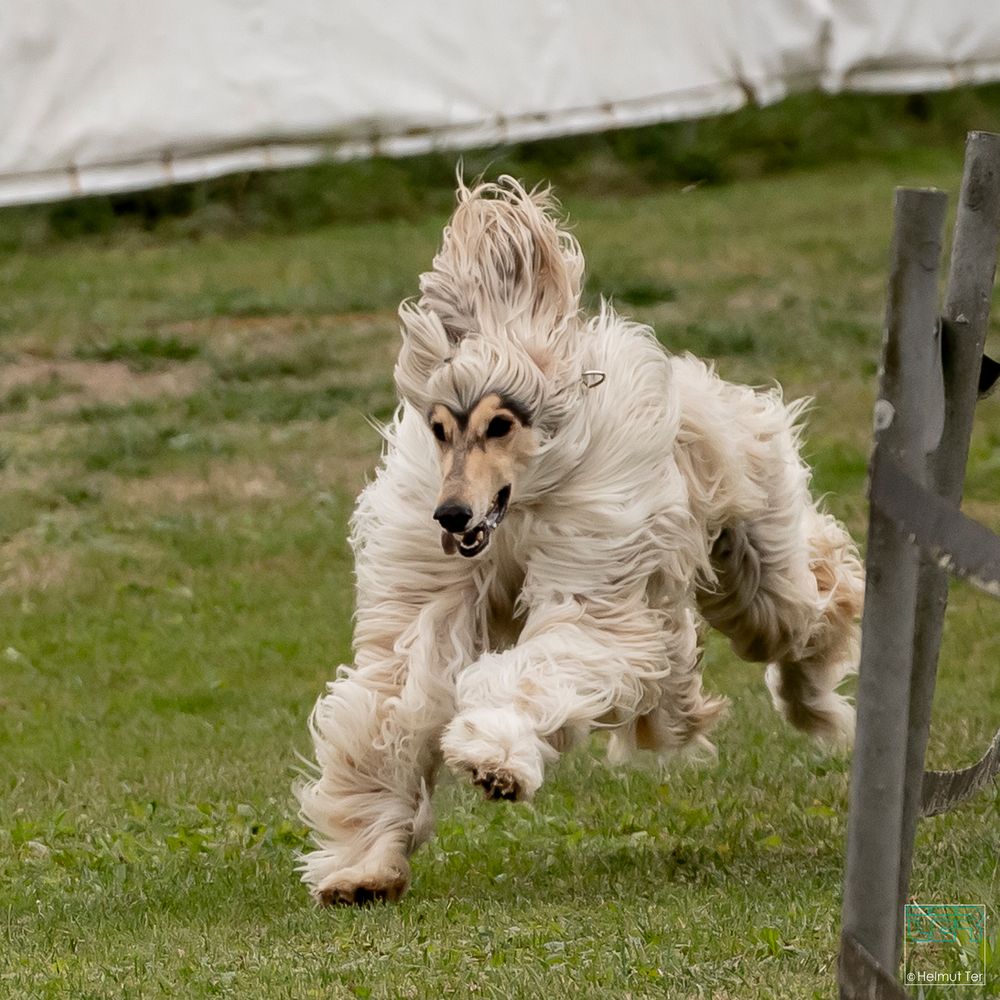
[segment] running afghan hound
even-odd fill
[[[581,317],[583,258],[577,240],[559,225],[551,195],[504,177],[497,184],[459,185],[458,203],[430,271],[420,277],[420,296],[399,308],[403,340],[394,375],[401,400],[377,475],[360,496],[352,523],[357,589],[354,665],[341,667],[310,717],[319,773],[297,792],[318,847],[302,859],[303,879],[323,904],[352,904],[400,898],[410,883],[409,855],[432,834],[431,794],[441,761],[492,799],[530,800],[553,761],[594,728],[610,729],[610,757],[711,746],[705,736],[726,705],[702,690],[699,655],[702,622],[723,632],[740,658],[767,664],[766,681],[776,707],[792,725],[833,743],[851,741],[854,710],[835,688],[855,664],[863,575],[856,547],[843,526],[815,503],[798,444],[803,403],[785,404],[779,390],[759,391],[720,380],[709,363],[664,352],[649,329],[623,319],[604,301],[594,318]]]

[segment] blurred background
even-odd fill
[[[597,3],[420,4],[34,0],[0,20],[0,815],[0,997],[213,997],[830,996],[837,943],[848,762],[825,756],[776,720],[759,675],[713,639],[705,650],[706,685],[733,697],[716,768],[612,771],[600,763],[600,740],[562,764],[532,809],[499,809],[446,782],[437,793],[438,835],[416,858],[414,887],[401,908],[317,913],[296,881],[295,853],[307,844],[290,792],[312,702],[351,654],[352,564],[346,537],[355,495],[374,472],[382,443],[368,419],[392,416],[397,305],[429,265],[453,202],[455,169],[553,183],[587,258],[586,307],[609,295],[620,311],[650,325],[666,349],[712,357],[723,377],[815,397],[805,448],[826,503],[863,540],[867,516],[864,495],[895,185],[939,185],[957,198],[966,130],[1000,130],[1000,5],[979,0],[799,0]],[[951,593],[929,765],[956,767],[994,734],[1000,714],[1000,642],[990,601],[958,585]],[[1000,983],[996,901],[1000,898],[1000,798],[988,796],[920,828],[912,892],[926,901],[985,902],[990,908],[992,984]],[[1000,421],[990,400],[977,413],[965,509],[1000,530]]]
[[[626,196],[735,182],[823,166],[856,162],[879,163],[897,170],[901,184],[911,180],[941,152],[955,153],[968,129],[1000,129],[1000,84],[928,92],[831,95],[816,92],[796,93],[768,107],[753,106],[703,118],[535,141],[498,144],[394,158],[380,156],[277,170],[241,171],[211,180],[117,193],[77,197],[48,204],[0,209],[0,247],[7,250],[35,247],[81,236],[116,236],[148,232],[193,239],[207,236],[303,231],[331,224],[413,219],[448,211],[453,204],[456,166],[461,160],[467,177],[510,173],[529,182],[551,182],[561,195]]]
[[[413,4],[320,3],[300,0],[290,7],[263,0],[246,3],[179,0],[161,9],[114,0],[83,4],[67,0],[42,0],[8,19],[1,32],[0,206],[74,199],[48,211],[6,214],[2,239],[7,247],[131,225],[149,229],[171,219],[178,234],[195,235],[245,226],[281,229],[399,217],[448,206],[457,150],[473,173],[488,166],[554,180],[566,191],[633,193],[677,183],[716,183],[865,156],[898,157],[953,139],[968,124],[987,128],[996,115],[996,91],[952,92],[1000,80],[1000,9],[979,0],[891,0],[878,4],[846,0],[767,0],[763,2],[577,4],[521,0],[493,10],[446,0],[430,11]],[[850,97],[830,101],[829,94],[903,94],[902,98]]]

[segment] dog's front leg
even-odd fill
[[[663,614],[647,608],[639,596],[624,596],[614,601],[586,602],[578,598],[555,600],[533,608],[517,645],[506,652],[485,655],[460,675],[457,687],[458,713],[446,729],[441,744],[446,762],[454,771],[468,775],[491,799],[530,799],[542,783],[545,765],[596,725],[622,725],[656,708],[661,694],[659,682],[671,668],[671,654],[678,648],[677,629],[671,629]],[[694,623],[686,615],[681,625],[691,657],[694,653]]]
[[[318,778],[297,789],[303,816],[313,829],[318,849],[303,857],[303,879],[321,903],[336,904],[398,899],[409,885],[409,855],[432,834],[431,791],[440,757],[439,738],[443,727],[454,714],[454,678],[459,668],[469,661],[475,649],[468,594],[458,590],[447,590],[415,607],[404,600],[386,601],[358,610],[356,666],[342,669],[315,706],[310,722],[319,768]]]
[[[320,773],[298,789],[302,815],[312,829],[317,848],[302,859],[303,879],[320,902],[331,904],[397,899],[409,886],[409,856],[432,833],[431,792],[440,758],[439,734],[455,712],[455,677],[482,651],[476,589],[466,561],[448,557],[441,549],[438,533],[428,527],[433,484],[415,482],[410,457],[414,444],[406,440],[389,450],[385,467],[361,496],[353,522],[357,585],[353,667],[343,667],[315,706],[310,723]],[[395,430],[401,438],[414,430],[404,423]]]

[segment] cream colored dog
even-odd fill
[[[353,520],[357,599],[354,666],[342,667],[310,717],[320,771],[298,791],[303,815],[315,832],[317,849],[303,858],[303,879],[324,904],[398,899],[409,885],[409,854],[432,834],[431,793],[441,760],[494,799],[530,800],[556,757],[594,728],[610,728],[613,759],[641,750],[661,752],[702,744],[725,703],[701,690],[699,626],[704,620],[727,635],[741,658],[768,664],[766,678],[776,706],[793,725],[834,742],[851,740],[853,709],[834,689],[854,664],[863,575],[855,545],[839,522],[816,506],[796,443],[802,404],[785,405],[778,391],[761,392],[724,382],[701,360],[664,353],[649,330],[620,318],[607,304],[589,321],[579,315],[583,258],[575,238],[557,226],[550,196],[503,177],[499,183],[459,188],[458,205],[417,301],[401,305],[402,345],[394,376],[402,400],[376,478],[362,493]]]

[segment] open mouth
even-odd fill
[[[471,557],[480,553],[489,545],[492,533],[501,522],[506,514],[512,487],[508,484],[497,493],[483,520],[467,531],[454,534],[443,530],[441,540],[443,549],[448,555],[457,552],[466,557]]]

